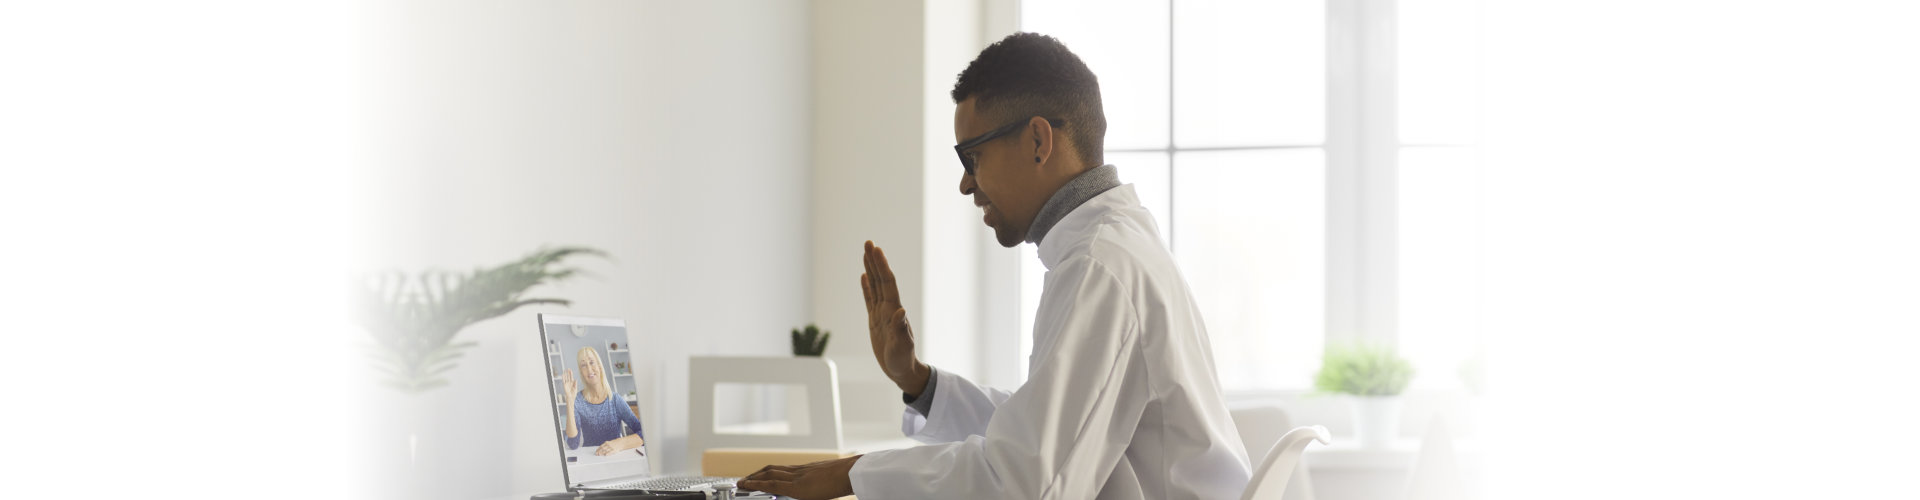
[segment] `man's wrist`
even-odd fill
[[[921,395],[933,373],[930,366],[916,361],[908,376],[909,380],[903,381],[900,385],[902,392],[913,398],[917,398]]]
[[[851,475],[851,471],[857,461],[863,457],[863,455],[855,455],[841,460],[841,470],[835,475],[846,479],[845,488],[837,493],[841,493],[843,496],[856,494],[852,487]]]

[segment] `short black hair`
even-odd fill
[[[951,95],[956,104],[970,97],[976,98],[974,110],[995,125],[1034,116],[1065,120],[1065,133],[1070,135],[1080,158],[1090,166],[1102,165],[1106,125],[1098,82],[1094,73],[1058,39],[1042,34],[1023,32],[1010,35],[986,48],[959,74]]]

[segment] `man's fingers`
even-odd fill
[[[906,311],[902,307],[895,310],[889,323],[894,327],[898,335],[905,335],[910,336],[910,329],[907,323]]]
[[[788,486],[792,483],[761,480],[743,480],[736,483],[736,487],[743,490],[758,491],[780,495],[788,494]]]
[[[878,281],[881,286],[883,291],[890,290],[895,290],[894,277],[883,249],[875,248],[876,259],[875,267],[879,269],[879,276]]]
[[[765,466],[753,473],[744,477],[747,479],[764,479],[761,475],[768,473],[777,471],[790,472],[794,469],[792,466],[780,465],[771,465]]]
[[[864,257],[864,261],[867,267],[868,273],[875,286],[876,292],[879,291],[880,279],[881,278],[878,267],[878,248],[869,242]]]
[[[868,282],[868,275],[863,273],[861,276],[861,286],[867,307],[870,309],[874,306],[874,298],[872,289]]]
[[[754,480],[765,481],[775,481],[792,482],[798,477],[797,473],[791,471],[781,470],[764,470],[749,477]]]
[[[867,254],[864,262],[867,269],[867,276],[866,281],[871,288],[872,300],[875,304],[896,304],[900,303],[899,294],[894,275],[886,258],[883,249],[874,245],[869,240],[866,245],[867,249]]]
[[[901,301],[895,277],[883,250],[876,248],[877,258],[876,266],[879,270],[880,275],[878,279],[881,299],[884,303],[899,305]]]
[[[871,241],[867,241],[863,256],[863,264],[866,270],[866,275],[871,285],[874,285],[874,289],[877,293],[879,289],[877,280],[879,276],[875,264],[874,255],[875,257],[875,248]]]

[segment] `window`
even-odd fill
[[[1479,319],[1480,292],[1479,231],[1480,174],[1478,156],[1478,17],[1477,2],[1462,0],[1399,2],[1395,11],[1398,127],[1397,186],[1398,347],[1422,373],[1415,380],[1415,388],[1460,388],[1465,370],[1478,370],[1474,363],[1480,350]]]
[[[1225,388],[1240,393],[1307,390],[1324,344],[1354,340],[1396,342],[1422,373],[1415,387],[1455,387],[1459,365],[1470,356],[1477,329],[1477,176],[1471,4],[1465,1],[1422,2],[1293,0],[1145,0],[1101,1],[1026,0],[1020,7],[1020,29],[1056,36],[1084,59],[1100,77],[1109,125],[1107,162],[1119,166],[1122,180],[1136,185],[1201,305]],[[1044,271],[1030,247],[1022,247],[1022,327],[1030,329]],[[1030,354],[1030,333],[1023,332],[1023,354]]]

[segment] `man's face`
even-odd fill
[[[1003,247],[1013,247],[1024,241],[1032,221],[1050,193],[1042,193],[1043,185],[1039,178],[1043,166],[1035,160],[1034,134],[1029,128],[970,149],[967,153],[975,158],[975,168],[971,176],[962,171],[959,187],[961,194],[971,196],[975,205],[983,209],[983,222],[995,232],[996,238]],[[969,98],[957,104],[954,123],[956,143],[977,137],[1005,124],[988,122],[978,118],[974,110],[975,98]]]

